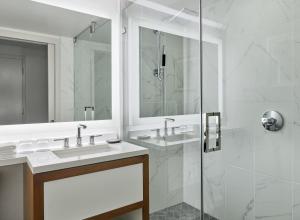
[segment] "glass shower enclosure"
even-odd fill
[[[128,141],[147,147],[150,154],[150,214],[152,220],[161,219],[175,219],[264,220],[293,220],[300,219],[300,176],[299,117],[300,84],[299,69],[299,18],[300,2],[289,0],[241,0],[237,1],[189,0],[123,0],[122,5],[123,37],[124,101],[124,135]]]
[[[202,0],[202,53],[203,57],[202,76],[202,111],[204,115],[203,138],[203,190],[204,211],[219,219],[229,220],[256,219],[285,220],[300,219],[299,150],[299,60],[299,1],[274,1],[270,0],[262,1],[258,0],[220,1]]]

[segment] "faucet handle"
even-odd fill
[[[156,132],[156,136],[159,137],[160,137],[160,129],[158,127],[157,129],[153,129],[150,131],[155,131]]]
[[[64,146],[65,148],[69,148],[69,138],[62,138],[58,139],[54,139],[54,141],[64,141]]]
[[[175,119],[173,118],[165,118],[165,121],[170,121],[175,122]]]
[[[90,138],[90,145],[95,145],[95,139],[96,137],[100,137],[104,135],[98,134],[100,135],[91,135]]]
[[[79,128],[87,129],[85,128],[87,128],[87,126],[83,124],[79,124],[78,127]]]
[[[174,126],[176,127],[172,127],[172,135],[175,135],[175,130],[181,128],[178,126]]]

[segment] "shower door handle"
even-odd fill
[[[213,112],[209,113],[204,113],[203,116],[203,142],[204,152],[207,153],[208,153],[221,150],[221,113],[219,112]],[[209,118],[211,117],[216,117],[216,127],[215,125],[216,137],[215,145],[214,147],[210,147],[210,127]]]

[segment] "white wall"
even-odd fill
[[[56,117],[58,121],[66,122],[70,122],[74,120],[74,49],[73,38],[64,37],[60,37],[60,73],[56,82],[57,84],[56,89],[57,93],[58,93],[56,97],[58,106],[57,107]]]

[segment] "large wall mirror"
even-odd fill
[[[200,47],[198,30],[193,26],[186,26],[183,28],[184,23],[168,22],[163,23],[158,22],[153,19],[149,22],[133,16],[129,18],[128,27],[128,61],[129,59],[128,73],[130,78],[129,83],[129,123],[132,127],[147,124],[161,124],[165,117],[173,117],[179,124],[199,122],[201,102],[200,89]],[[205,111],[215,111],[216,108],[223,113],[223,98],[221,85],[223,80],[223,50],[222,39],[212,26],[208,27],[214,31],[205,34],[202,40],[206,52],[203,57],[203,70],[209,72],[207,82],[204,86],[215,99],[209,103],[205,103],[206,108]]]
[[[52,6],[29,0],[11,0],[1,2],[0,13],[0,125],[58,122],[63,122],[95,120],[111,120],[112,116],[111,37],[111,20]]]
[[[199,57],[199,42],[194,39],[154,29],[147,28],[139,26],[139,54],[140,104],[140,118],[149,117],[170,116],[200,114],[200,85],[199,72],[200,68]]]
[[[137,18],[134,11],[128,21],[128,57],[129,61],[128,72],[130,78],[129,83],[129,123],[133,130],[136,126],[153,125],[160,125],[166,116],[176,119],[177,125],[199,121],[201,104],[200,93],[200,51],[199,36],[197,26],[186,26],[182,28],[183,24],[171,21],[161,22],[154,18],[149,21]]]

